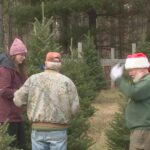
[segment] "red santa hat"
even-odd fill
[[[125,62],[125,69],[141,68],[149,68],[150,66],[150,64],[146,55],[142,53],[133,53],[135,54],[131,54],[127,56],[127,58]]]

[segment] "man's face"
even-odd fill
[[[133,69],[129,69],[128,72],[129,76],[132,78],[133,82],[137,82],[145,75],[143,71],[145,70],[141,68],[135,68]]]

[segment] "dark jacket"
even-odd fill
[[[3,122],[7,120],[10,122],[18,122],[22,121],[21,110],[21,109],[14,105],[13,100],[14,92],[21,87],[25,80],[21,78],[20,74],[16,71],[14,66],[10,58],[6,53],[2,53],[1,55],[0,53],[0,122]]]

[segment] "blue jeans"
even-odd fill
[[[51,131],[44,131],[32,130],[31,136],[32,146],[32,150],[67,150],[67,130]]]

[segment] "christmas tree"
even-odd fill
[[[128,150],[129,148],[129,130],[126,126],[125,121],[125,112],[126,102],[127,102],[124,97],[121,98],[125,101],[121,103],[120,104],[120,111],[115,114],[114,118],[110,124],[110,129],[109,127],[106,133],[108,141],[107,140],[108,146],[108,150]]]
[[[1,124],[0,125],[0,149],[3,150],[20,150],[16,148],[11,146],[12,142],[16,139],[15,138],[14,136],[10,136],[7,132],[8,124],[7,123]]]

